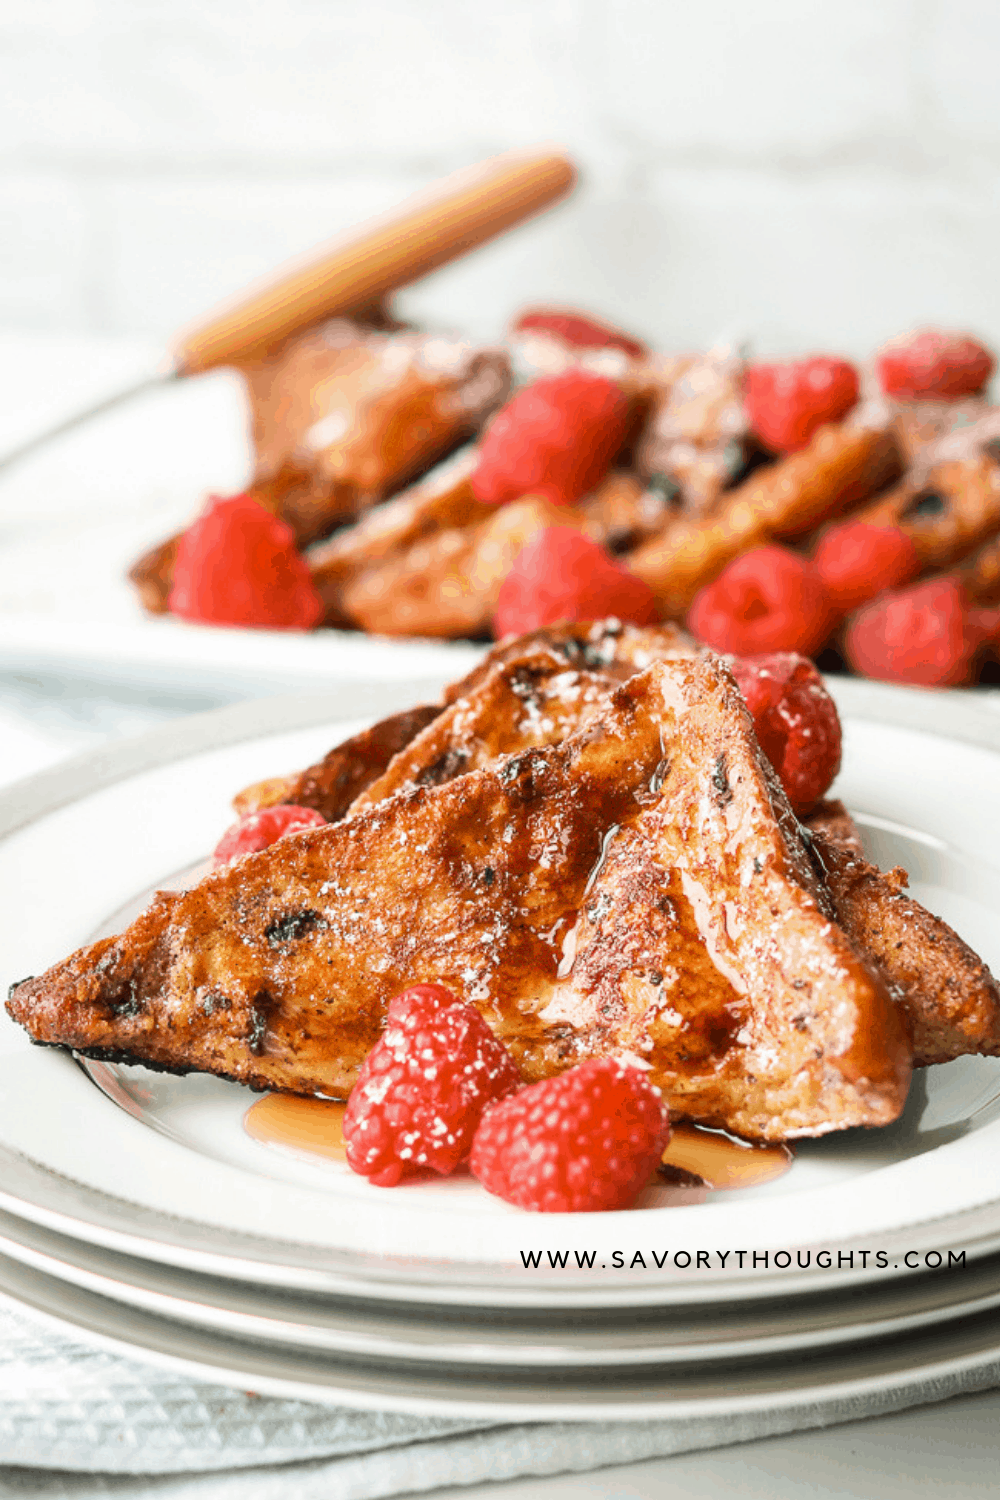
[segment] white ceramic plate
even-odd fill
[[[0,1214],[0,1253],[50,1277],[144,1311],[229,1336],[348,1358],[559,1371],[601,1366],[620,1368],[765,1357],[782,1352],[795,1355],[837,1344],[869,1342],[1000,1308],[1000,1254],[972,1261],[959,1273],[935,1271],[856,1286],[846,1298],[841,1288],[804,1296],[634,1308],[505,1308],[429,1305],[269,1289],[257,1283],[204,1275],[126,1256],[58,1234],[13,1216]]]
[[[167,1079],[135,1069],[105,1070],[106,1094],[66,1055],[34,1048],[6,1018],[0,1028],[0,1147],[10,1154],[0,1206],[83,1238],[122,1234],[121,1248],[184,1264],[219,1255],[232,1272],[294,1285],[321,1272],[412,1295],[415,1284],[437,1285],[436,1296],[499,1302],[553,1298],[589,1302],[701,1300],[710,1294],[757,1295],[776,1285],[775,1272],[725,1266],[695,1272],[673,1263],[675,1253],[793,1249],[831,1243],[891,1252],[887,1270],[842,1271],[848,1283],[902,1269],[902,1247],[957,1248],[948,1217],[976,1213],[977,1250],[987,1251],[1000,1231],[1000,1194],[992,1168],[1000,1142],[1000,1061],[967,1058],[926,1075],[926,1102],[917,1090],[903,1122],[883,1132],[852,1132],[803,1145],[792,1173],[765,1188],[681,1208],[647,1208],[624,1214],[531,1217],[492,1199],[467,1178],[388,1191],[374,1188],[342,1167],[300,1159],[250,1142],[240,1126],[250,1095],[235,1086],[207,1078]],[[7,793],[0,810],[9,832],[0,847],[0,945],[6,982],[40,970],[78,944],[138,893],[202,857],[229,819],[228,797],[245,782],[308,762],[354,727],[318,700],[271,700],[173,725],[132,745],[94,753]],[[1000,862],[994,832],[1000,824],[1000,732],[991,713],[964,700],[843,682],[836,689],[847,718],[846,770],[837,789],[861,816],[879,860],[907,864],[916,890],[1000,968]],[[594,1270],[533,1274],[523,1269],[522,1251],[594,1251]],[[817,1284],[813,1266],[798,1276],[776,1273],[785,1292]],[[362,706],[345,691],[339,713]],[[628,1275],[637,1252],[645,1265]]]
[[[932,1387],[935,1380],[972,1389],[995,1378],[996,1351],[1000,1346],[1000,1313],[994,1310],[870,1342],[740,1361],[690,1361],[611,1368],[601,1361],[581,1368],[512,1368],[434,1362],[352,1359],[320,1350],[240,1338],[154,1314],[82,1288],[0,1255],[0,1290],[55,1321],[86,1333],[87,1341],[207,1380],[267,1394],[371,1409],[505,1420],[691,1419],[805,1407],[815,1414],[817,1406]]]

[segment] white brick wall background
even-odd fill
[[[8,0],[0,12],[0,327],[161,336],[249,279],[455,167],[515,145],[556,138],[576,154],[586,178],[573,203],[405,295],[404,308],[429,320],[489,334],[523,300],[579,301],[649,333],[664,347],[709,341],[721,333],[750,334],[760,350],[830,348],[861,354],[886,335],[921,320],[969,326],[1000,342],[1000,87],[1000,5],[992,0],[553,0],[211,0]]]

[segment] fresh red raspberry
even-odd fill
[[[735,659],[731,669],[754,721],[757,740],[780,779],[794,811],[800,815],[807,813],[826,793],[840,769],[842,746],[841,725],[836,707],[813,663],[792,652]]]
[[[983,621],[993,613],[971,609],[959,581],[951,575],[940,575],[908,589],[887,593],[857,613],[850,622],[845,636],[845,654],[850,665],[862,675],[885,681],[932,687],[958,686],[974,680],[976,656],[984,642]]]
[[[582,1063],[559,1076],[527,1087],[487,1111],[477,1132],[470,1161],[472,1172],[489,1192],[523,1208],[543,1212],[586,1212],[629,1208],[656,1168],[670,1135],[667,1112],[659,1093],[640,1070],[607,1058]]]
[[[377,1185],[389,1187],[429,1169],[448,1176],[468,1157],[484,1108],[515,1090],[522,1081],[515,1062],[475,1009],[438,984],[418,984],[399,995],[389,1004],[386,1029],[363,1063],[344,1116],[343,1129],[348,1165]]]
[[[832,527],[822,536],[814,552],[813,561],[838,614],[847,616],[884,591],[902,586],[912,581],[920,570],[920,559],[913,540],[898,527],[878,526],[858,521]]]
[[[492,422],[481,443],[479,462],[471,477],[472,490],[481,502],[498,505],[531,493],[558,503],[571,504],[599,484],[625,439],[628,423],[628,402],[619,387],[606,377],[577,368],[537,380],[517,393]]]
[[[825,423],[837,421],[857,403],[860,383],[855,368],[844,360],[821,356],[798,361],[752,364],[747,369],[745,383],[745,405],[751,428],[767,448],[780,453],[801,449],[807,445],[816,430]]]
[[[817,569],[811,562],[784,548],[771,545],[750,550],[732,561],[716,580],[700,591],[689,610],[688,623],[693,633],[717,651],[743,656],[778,651],[793,651],[808,656],[819,650],[829,635],[836,614]]]
[[[202,514],[183,535],[178,547],[169,602],[169,610],[185,619],[211,624],[280,629],[309,629],[320,623],[324,607],[289,527],[247,494],[211,498]]]
[[[213,863],[217,867],[245,854],[262,850],[283,837],[312,827],[324,825],[326,821],[320,813],[314,809],[288,804],[280,804],[249,813],[228,829],[213,852]]]
[[[607,553],[600,545],[572,527],[548,527],[540,531],[517,555],[500,588],[493,623],[496,639],[523,633],[558,622],[602,619],[608,617],[639,624],[655,624],[659,615],[654,595],[648,585]]]
[[[989,380],[995,368],[995,358],[985,346],[968,335],[955,334],[933,329],[925,329],[891,340],[875,357],[875,371],[883,391],[890,396],[905,400],[928,398],[956,399],[978,393]]]
[[[585,314],[566,309],[534,308],[522,312],[512,324],[512,332],[538,332],[552,335],[568,345],[578,348],[616,348],[635,358],[642,358],[648,351],[644,344],[611,325]]]

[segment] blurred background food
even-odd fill
[[[670,0],[510,0],[488,12],[451,1],[345,3],[140,3],[125,13],[111,0],[46,0],[4,19],[0,69],[2,221],[0,449],[153,366],[172,332],[249,281],[448,173],[503,151],[554,140],[581,166],[581,188],[562,206],[399,293],[392,310],[399,322],[492,351],[523,307],[569,306],[608,320],[663,356],[726,351],[759,362],[826,353],[859,368],[891,337],[921,326],[972,333],[990,350],[1000,341],[1000,301],[993,261],[1000,207],[1000,121],[993,98],[1000,15],[975,0],[851,0],[837,7],[766,0],[751,10]],[[241,380],[222,371],[145,400],[64,440],[0,479],[0,637],[12,642],[2,666],[23,676],[83,640],[133,642],[167,641],[174,619],[144,620],[123,574],[139,558],[188,526],[209,493],[239,494],[258,470]],[[611,519],[597,539],[617,561],[644,544],[667,499],[657,447],[672,436],[669,412],[595,506]],[[963,620],[949,659],[967,654],[966,603],[992,607],[993,556],[966,544],[976,527],[921,565],[925,576],[967,568],[920,616]],[[742,430],[699,453],[688,490],[709,489],[737,446],[748,466],[755,459]],[[909,504],[919,522],[926,478],[912,471],[875,489],[896,519]],[[356,535],[331,547],[321,598],[329,609]],[[134,646],[135,695],[150,698],[141,670],[149,648]],[[811,552],[815,536],[757,538]],[[481,606],[460,629],[488,634]],[[538,528],[538,506],[506,519]],[[975,487],[963,489],[962,518],[974,514]],[[233,691],[260,690],[248,668]],[[878,671],[869,640],[856,658]],[[307,484],[297,494],[303,516],[314,499]],[[254,394],[258,444],[265,396]],[[273,656],[267,691],[281,674]]]

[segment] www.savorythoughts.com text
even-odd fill
[[[933,1270],[963,1268],[965,1264],[965,1251],[935,1249],[904,1252],[866,1249],[838,1250],[636,1250],[615,1250],[601,1255],[596,1251],[520,1250],[523,1269],[654,1270],[791,1270],[828,1269]]]

